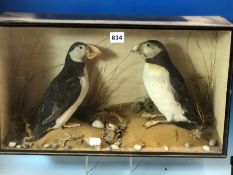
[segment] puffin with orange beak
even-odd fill
[[[145,62],[143,75],[143,79],[144,85],[147,91],[149,96],[160,112],[166,117],[166,121],[158,121],[148,122],[144,125],[147,127],[161,123],[190,123],[197,124],[197,126],[201,126],[202,122],[199,118],[193,104],[193,100],[189,94],[188,89],[183,78],[181,74],[173,64],[165,47],[162,43],[156,40],[150,40],[141,43],[131,51],[137,53],[143,58]],[[158,114],[153,117],[159,116]]]
[[[50,130],[64,127],[68,121],[81,104],[87,94],[89,87],[89,82],[88,73],[84,62],[88,59],[93,59],[101,53],[98,48],[93,45],[80,42],[76,42],[71,45],[65,59],[65,64],[63,68],[59,74],[53,79],[46,91],[39,109],[36,120],[35,125],[33,132],[33,140],[39,139]]]

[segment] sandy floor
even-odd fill
[[[143,143],[144,145],[143,149],[139,151],[152,152],[161,152],[165,151],[164,146],[168,147],[167,152],[207,152],[201,148],[202,146],[207,145],[210,139],[218,140],[218,135],[215,129],[211,128],[204,130],[200,139],[194,141],[190,130],[179,127],[173,124],[162,124],[150,127],[148,129],[142,126],[147,120],[138,115],[131,112],[126,112],[124,117],[128,118],[129,124],[128,122],[127,128],[122,138],[122,144],[120,145],[120,149],[112,151],[134,151],[134,145],[139,143]],[[104,129],[99,129],[93,127],[89,124],[78,121],[75,122],[81,123],[79,127],[69,128],[55,130],[51,131],[39,140],[33,143],[33,146],[29,149],[42,150],[57,150],[88,151],[93,151],[100,150],[104,151],[108,150],[112,146],[104,141],[103,140],[100,147],[94,147],[89,145],[89,139],[93,137],[102,139],[104,135]],[[220,146],[210,148],[210,152],[217,153],[221,152]],[[191,143],[191,148],[189,149],[185,147],[185,143]],[[45,144],[50,145],[45,149]]]

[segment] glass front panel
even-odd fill
[[[45,150],[67,152],[72,151],[106,151],[110,153],[119,152],[133,153],[143,152],[147,153],[151,152],[200,153],[222,153],[222,149],[224,130],[227,84],[229,63],[231,31],[161,30],[123,29],[61,28],[1,27],[0,32],[1,82],[0,86],[1,100],[1,150],[9,150],[28,151],[35,150],[41,151]]]

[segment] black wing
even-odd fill
[[[80,82],[80,78],[78,77],[71,77],[63,81],[59,80],[59,78],[56,78],[52,81],[45,94],[41,105],[38,113],[37,120],[41,125],[45,125],[51,122],[54,122],[61,115],[76,101],[80,94],[81,88]]]
[[[200,123],[200,121],[198,117],[197,118],[197,113],[194,109],[194,106],[193,101],[190,96],[187,89],[185,82],[183,78],[176,68],[172,65],[169,69],[170,79],[171,84],[173,88],[175,96],[175,99],[180,103],[182,108],[185,110],[185,114],[184,114],[189,120],[193,122]]]

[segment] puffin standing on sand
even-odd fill
[[[148,122],[144,125],[147,127],[161,123],[180,122],[184,122],[200,124],[200,120],[197,116],[197,112],[195,111],[189,94],[183,78],[180,73],[172,63],[166,49],[162,43],[156,40],[148,40],[150,41],[143,42],[134,48],[131,52],[135,52],[139,54],[143,57],[145,61],[143,77],[144,85],[151,99],[158,109],[165,117],[167,121],[158,121]]]
[[[36,120],[35,126],[33,132],[33,139],[35,140],[41,138],[44,134],[53,129],[62,128],[68,121],[81,104],[87,94],[89,88],[89,84],[88,73],[85,64],[85,59],[92,59],[99,55],[100,53],[99,49],[94,46],[90,44],[86,44],[81,42],[76,42],[71,45],[65,59],[65,64],[63,68],[59,74],[53,79],[46,91],[39,109]]]

